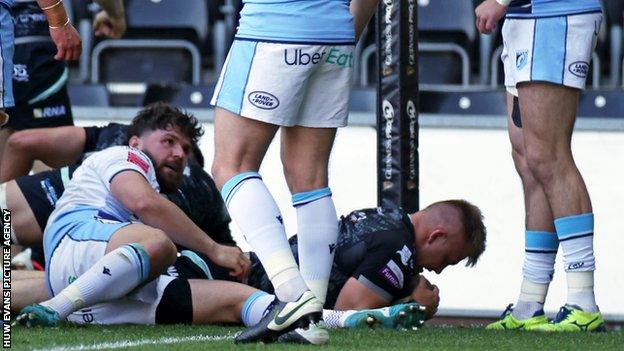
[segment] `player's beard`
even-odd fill
[[[171,194],[177,191],[181,184],[183,179],[183,174],[185,165],[180,166],[181,168],[178,172],[172,169],[167,167],[167,162],[163,160],[160,164],[156,164],[155,159],[151,153],[147,150],[143,150],[144,154],[145,152],[151,160],[155,167],[156,178],[160,188],[160,192],[166,194]]]

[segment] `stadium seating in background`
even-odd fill
[[[68,93],[72,106],[106,107],[110,107],[110,100],[108,92],[105,86],[100,84],[68,84]]]
[[[200,83],[201,71],[201,59],[200,48],[208,36],[208,21],[206,0],[127,0],[126,5],[126,13],[128,28],[126,36],[120,40],[103,40],[94,47],[91,66],[91,82],[96,83],[145,83],[168,82],[186,82],[196,85]]]
[[[422,84],[459,84],[466,85],[470,84],[471,57],[474,51],[477,34],[475,26],[473,0],[418,0],[419,57],[419,79]]]
[[[143,101],[143,105],[147,105],[159,101],[164,101],[183,108],[211,108],[210,103],[214,90],[214,85],[200,86],[193,86],[185,84],[150,84],[147,89]]]
[[[420,91],[419,111],[423,113],[458,115],[477,115],[481,116],[486,115],[506,116],[506,97],[504,89],[491,90],[487,90],[480,89],[476,90],[453,91],[443,90],[439,91]]]
[[[624,117],[624,105],[623,90],[586,90],[581,95],[577,115],[584,117],[609,118],[620,118]]]

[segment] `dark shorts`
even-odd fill
[[[29,176],[24,176],[16,178],[16,182],[27,202],[33,212],[38,224],[43,232],[48,219],[53,210],[57,200],[62,194],[64,190],[63,178],[61,169],[56,169],[39,173]],[[69,175],[72,175],[77,166],[73,165],[65,168]]]
[[[64,86],[58,91],[44,100],[35,103],[31,105],[27,104],[21,104],[14,107],[8,108],[6,110],[10,117],[9,121],[5,126],[16,131],[37,128],[44,128],[66,126],[70,126],[74,125],[70,102],[66,87]]]

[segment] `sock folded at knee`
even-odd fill
[[[276,294],[281,301],[294,301],[306,291],[307,287],[299,272],[297,264],[294,258],[287,239],[282,217],[279,209],[268,189],[257,172],[246,172],[235,176],[225,183],[222,190],[222,194],[230,215],[236,223],[261,262],[275,289]]]
[[[58,312],[61,318],[65,318],[76,310],[99,303],[114,300],[124,296],[148,279],[150,267],[149,257],[142,245],[134,243],[123,245],[105,255],[90,268],[53,298],[41,304],[51,308]]]
[[[301,275],[310,289],[323,304],[326,298],[329,279],[333,262],[335,247],[338,234],[338,224],[336,210],[331,195],[330,187],[316,190],[294,194],[292,198],[293,205],[296,209],[298,222],[298,250]]]
[[[523,268],[523,276],[531,282],[542,284],[549,284],[552,280],[554,273],[554,266],[559,243],[556,233],[541,231],[531,231],[527,230],[525,233],[525,256]]]
[[[593,249],[594,223],[594,217],[592,213],[578,215],[558,218],[554,221],[557,232],[563,251],[565,268],[566,272],[592,271],[595,270],[595,259]]]

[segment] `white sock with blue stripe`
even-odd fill
[[[595,260],[593,248],[594,222],[593,212],[584,214],[559,218],[555,220],[555,225],[557,232],[564,254],[564,266],[567,274],[568,296],[567,304],[577,306],[587,312],[593,313],[599,311],[595,301],[594,288],[594,282]]]
[[[549,285],[552,280],[554,273],[554,266],[559,243],[556,233],[544,231],[533,231],[527,230],[525,233],[525,256],[523,270],[523,280],[520,295],[512,314],[516,319],[523,320],[543,313],[543,307],[548,290]]]
[[[280,300],[289,302],[295,301],[308,289],[299,271],[288,242],[280,210],[257,172],[247,172],[236,175],[225,183],[221,192],[230,215],[236,223],[262,264],[275,289],[276,294]]]
[[[256,325],[267,312],[267,309],[271,303],[276,297],[267,293],[263,291],[257,291],[250,296],[249,296],[245,302],[241,311],[241,319],[244,325],[248,327]]]
[[[90,268],[51,299],[40,304],[58,312],[63,320],[72,313],[78,310],[98,303],[110,301],[123,297],[139,285],[147,280],[149,275],[149,257],[142,245],[135,243],[123,245],[105,255]]]
[[[326,298],[329,278],[333,262],[335,247],[338,234],[338,224],[336,210],[331,195],[330,187],[294,194],[292,198],[293,205],[296,209],[298,222],[298,248],[299,262],[301,274],[307,285],[319,300],[324,303]]]

